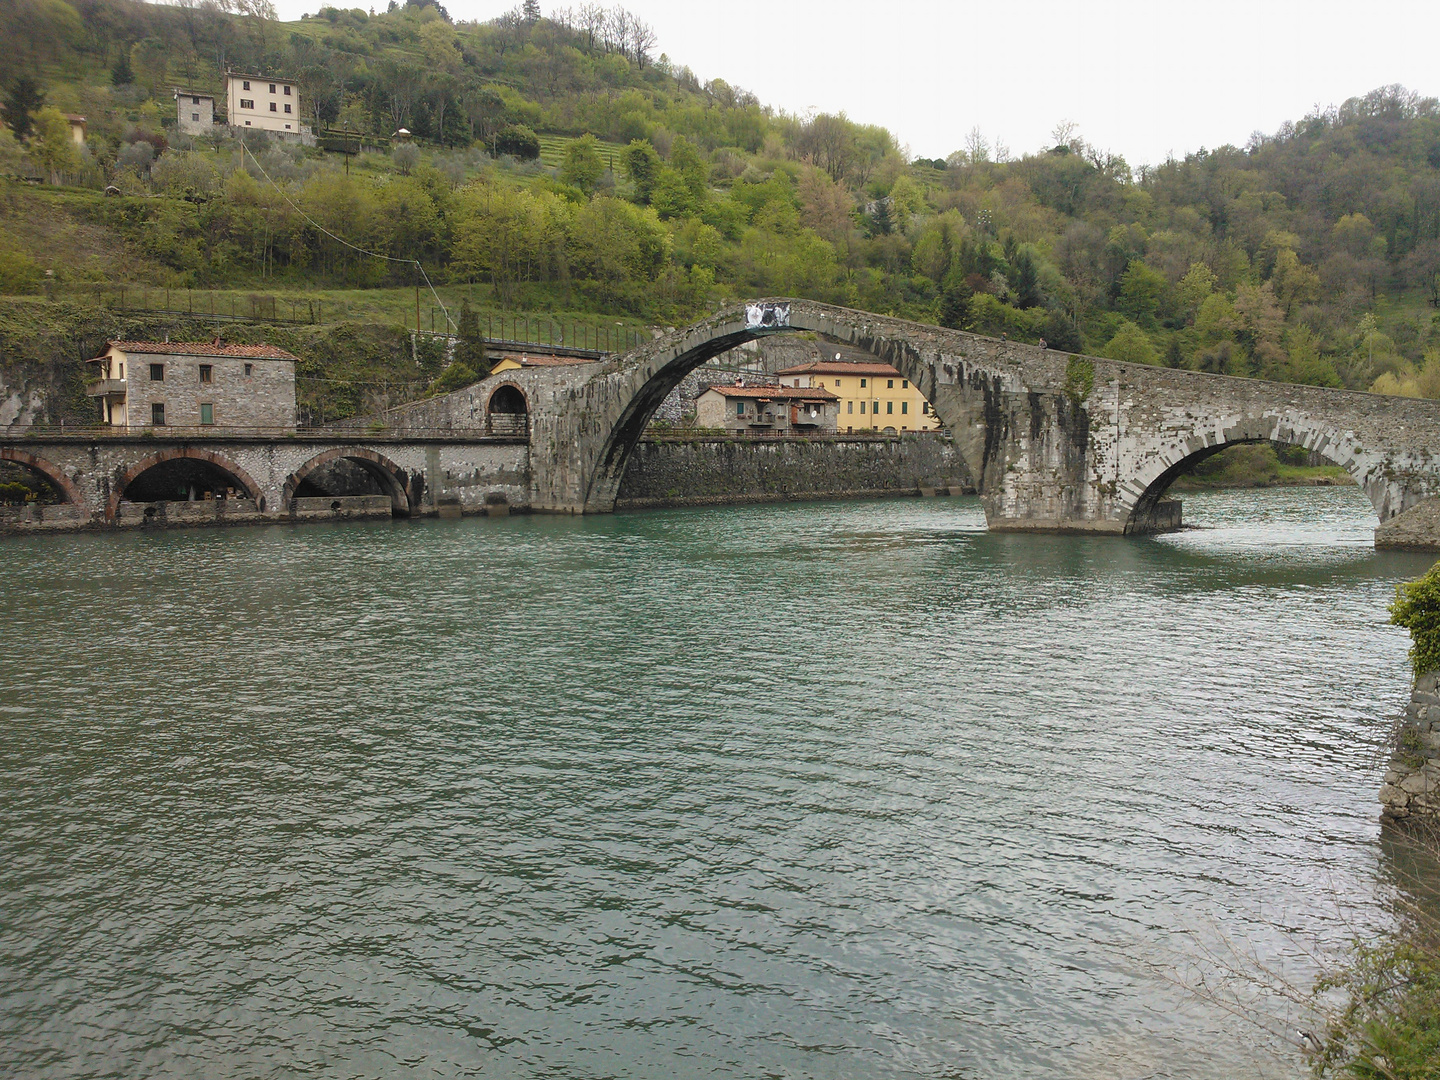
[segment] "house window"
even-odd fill
[[[922,415],[930,415],[930,406],[928,402],[922,402]]]
[[[163,363],[150,363],[149,368],[151,381],[163,381],[164,377],[164,367]]]
[[[245,126],[251,126],[251,122],[248,120],[245,121]]]
[[[894,401],[887,401],[886,404],[887,405],[886,412],[888,414],[893,414],[893,409]]]
[[[288,114],[292,112],[292,108],[290,104],[286,103],[284,107],[284,112]]]
[[[285,84],[283,92],[285,96],[291,96],[291,86]]]
[[[192,122],[199,122],[199,114],[199,112],[192,113]]]
[[[837,379],[836,381],[835,379],[835,385],[837,389],[841,387],[841,380]]]
[[[242,89],[246,91],[251,90],[251,85],[250,81],[246,80],[242,82]]]
[[[274,94],[276,93],[276,84],[269,84],[269,93]]]
[[[902,401],[901,403],[902,407],[901,411],[903,415],[908,415],[908,401]]]
[[[273,112],[277,112],[277,105],[274,101],[269,104],[269,111]]]
[[[736,402],[736,417],[742,417],[745,415],[745,406],[743,401]]]
[[[793,386],[797,388],[800,387],[800,380],[797,378],[793,380]]]
[[[894,380],[890,378],[887,382],[887,388],[894,388]]]
[[[860,378],[860,387],[864,389],[867,385],[867,380],[864,378]]]
[[[205,402],[200,404],[200,425],[213,425],[214,421],[213,414],[213,403]]]
[[[854,408],[854,404],[853,400],[851,401],[847,401],[847,414],[853,414]]]
[[[213,365],[207,364],[201,364],[199,367],[199,380],[201,384],[209,384],[213,382]]]
[[[243,109],[254,109],[254,99],[240,99],[240,107]]]
[[[866,402],[861,400],[860,405],[860,412],[863,416],[866,412]]]
[[[286,123],[285,127],[286,131],[291,129],[291,125]]]
[[[908,388],[909,386],[908,380],[902,380],[902,388]]]
[[[124,373],[124,363],[122,362],[119,364],[118,377],[123,380],[125,376]]]
[[[152,403],[152,426],[165,426],[165,407],[163,403]]]
[[[197,96],[192,96],[192,104],[196,105],[200,105],[200,98]]]
[[[247,378],[251,377],[253,373],[253,365],[248,362],[244,364],[244,376]]]

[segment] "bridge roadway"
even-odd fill
[[[398,515],[455,509],[475,512],[492,502],[543,512],[611,512],[629,456],[661,401],[694,367],[744,342],[776,333],[811,332],[860,347],[894,366],[930,400],[976,480],[990,529],[1132,533],[1164,530],[1179,525],[1178,505],[1163,499],[1172,480],[1189,466],[1231,444],[1271,440],[1303,446],[1343,466],[1366,492],[1382,524],[1440,493],[1440,402],[1243,379],[1078,356],[802,300],[781,298],[734,305],[692,326],[599,362],[507,372],[448,395],[397,407],[365,427],[276,435],[206,432],[123,435],[11,433],[0,439],[0,459],[17,461],[51,477],[70,503],[41,513],[82,523],[122,523],[136,513],[125,498],[127,486],[148,468],[179,456],[203,459],[234,478],[259,518],[281,520],[296,513],[295,488],[314,468],[344,457],[373,475]],[[496,392],[508,385],[525,397],[529,436],[494,436]]]

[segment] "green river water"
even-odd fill
[[[1304,986],[1353,932],[1383,928],[1408,857],[1377,821],[1384,738],[1408,696],[1407,635],[1384,622],[1396,582],[1419,575],[1430,559],[1374,552],[1372,510],[1353,487],[1194,494],[1186,518],[1205,527],[1154,539],[987,535],[975,499],[816,503],[569,518],[531,517],[1,539],[4,648],[0,655],[0,1075],[46,1077],[1220,1077],[1305,1075],[1299,1053],[1223,1007],[1231,994],[1275,1025],[1299,1021],[1293,1005],[1219,969],[1235,949]]]

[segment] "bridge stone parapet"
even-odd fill
[[[781,298],[738,305],[602,364],[532,414],[532,507],[562,512],[604,512],[612,510],[629,455],[668,390],[699,364],[748,340],[776,333],[807,330],[864,349],[893,366],[931,401],[978,484],[991,529],[1128,533],[1174,527],[1179,517],[1162,498],[1176,476],[1202,458],[1236,443],[1270,440],[1301,445],[1345,467],[1365,491],[1382,522],[1440,491],[1440,403],[1245,379],[1077,356],[807,301]]]

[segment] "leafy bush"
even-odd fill
[[[539,158],[541,149],[538,137],[533,130],[522,125],[508,125],[500,130],[495,136],[494,145],[497,154],[509,155],[525,161],[535,160]]]
[[[1391,623],[1409,629],[1412,636],[1412,647],[1409,654],[1414,672],[1417,677],[1440,668],[1440,562],[1437,562],[1423,577],[1414,582],[1397,586],[1397,596],[1390,608]]]
[[[14,295],[38,292],[43,282],[43,273],[35,262],[22,252],[5,247],[0,247],[0,294]]]

